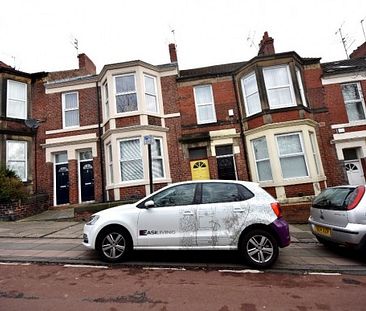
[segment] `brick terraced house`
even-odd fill
[[[347,175],[348,183],[356,185],[365,183],[366,163],[366,108],[365,104],[366,86],[366,42],[350,55],[350,59],[331,62],[322,64],[323,74],[322,79],[322,83],[324,87],[326,104],[329,110],[329,117],[331,125],[331,140],[332,146],[336,151],[338,160],[342,162]]]
[[[36,186],[37,192],[49,194],[51,205],[59,206],[83,203],[137,199],[149,193],[149,159],[146,139],[150,140],[154,191],[172,182],[195,179],[230,179],[251,180],[257,182],[280,201],[287,215],[308,210],[312,198],[326,187],[346,183],[364,182],[362,169],[365,169],[366,136],[365,103],[362,95],[365,91],[365,56],[344,61],[321,64],[319,58],[302,58],[295,52],[275,53],[273,39],[265,33],[261,42],[258,55],[247,61],[183,70],[179,70],[175,43],[169,45],[170,64],[152,65],[139,60],[105,65],[98,75],[91,60],[84,54],[79,54],[79,69],[30,75],[18,72],[4,65],[0,67],[1,111],[1,130],[0,161],[20,170],[24,181]],[[14,165],[5,151],[14,142],[20,141],[25,150]],[[13,117],[6,115],[24,102],[25,97],[27,115]],[[31,117],[37,121],[37,132],[24,127],[24,119]],[[4,85],[17,91],[10,108]],[[18,124],[19,129],[3,130],[5,122]],[[30,165],[23,165],[23,160],[36,162],[32,170]],[[355,178],[354,167],[359,169],[359,176]],[[32,139],[38,141],[32,148]]]

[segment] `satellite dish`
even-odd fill
[[[37,129],[39,126],[39,120],[35,119],[28,119],[26,120],[25,121],[25,125],[29,128],[33,129]]]

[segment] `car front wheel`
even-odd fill
[[[246,233],[242,241],[241,246],[241,251],[244,258],[249,265],[256,268],[268,268],[274,264],[278,257],[279,252],[278,248],[278,244],[275,238],[268,232],[260,229],[256,229]]]
[[[117,227],[113,227],[104,230],[99,234],[96,247],[98,253],[102,260],[109,262],[118,262],[124,260],[127,256],[131,247],[129,238],[127,234],[121,229]]]

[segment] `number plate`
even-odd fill
[[[321,226],[315,225],[315,231],[320,234],[326,236],[330,237],[331,235],[331,230],[332,229]]]

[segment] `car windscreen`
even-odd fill
[[[340,187],[338,188],[332,188],[326,189],[318,196],[314,199],[313,203],[313,207],[316,208],[334,210],[345,210],[348,202],[349,196],[356,188],[350,187]]]

